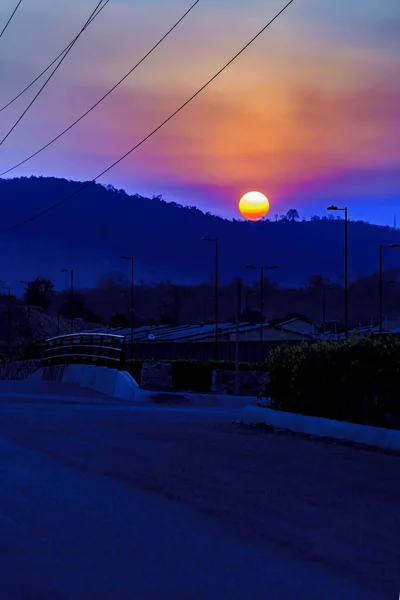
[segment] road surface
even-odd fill
[[[0,382],[0,550],[1,600],[290,600],[381,600],[398,599],[400,590],[400,457],[283,435],[257,432],[232,424],[237,411],[159,406],[120,406],[98,394],[55,383]]]

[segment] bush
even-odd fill
[[[270,376],[270,381],[268,393],[272,400],[272,407],[287,411],[364,424],[390,427],[400,429],[400,403],[397,398],[400,387],[400,337],[385,335],[328,342],[324,341],[296,346],[280,346],[270,354],[267,364]]]
[[[173,383],[174,389],[179,390],[202,392],[210,392],[212,380],[212,372],[217,369],[235,370],[235,362],[219,361],[174,360],[172,361],[167,361],[172,367]],[[133,360],[128,360],[125,367],[140,385],[140,375],[142,366],[144,362],[151,362],[153,361]],[[240,363],[240,370],[254,370],[265,371],[267,367],[265,363]]]

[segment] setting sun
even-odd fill
[[[265,216],[268,212],[270,207],[269,202],[267,198],[264,194],[255,191],[251,191],[243,195],[239,202],[239,211],[243,217],[249,220],[258,220]]]

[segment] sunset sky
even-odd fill
[[[297,207],[301,216],[322,215],[330,202],[348,206],[352,218],[392,224],[396,211],[400,223],[400,0],[297,0],[240,59],[164,129],[100,181],[144,195],[162,194],[166,199],[236,219],[239,196],[252,189],[259,190],[269,196],[272,216]],[[179,27],[123,85],[71,132],[37,157],[9,175],[51,175],[82,180],[91,179],[158,125],[224,64],[286,3],[281,0],[202,0]],[[0,149],[1,172],[27,156],[66,127],[100,97],[140,59],[191,4],[192,0],[112,0],[80,39],[36,104]],[[96,5],[96,0],[25,0],[0,43],[0,101],[2,107],[50,62],[77,33]],[[35,93],[32,89],[0,115],[0,133],[5,133]],[[5,23],[17,0],[1,0],[0,23]]]

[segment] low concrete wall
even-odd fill
[[[140,388],[136,381],[132,378],[130,374],[125,371],[118,371],[116,378],[115,386],[114,391],[114,397],[128,401],[139,399],[139,396],[143,396],[143,392]]]
[[[173,391],[172,374],[172,368],[170,363],[165,363],[161,362],[153,363],[145,362],[142,367],[141,372],[141,388],[145,390],[158,391],[163,391],[167,392]]]
[[[90,365],[58,365],[54,366],[42,368],[31,377],[37,379],[41,379],[45,381],[59,381],[65,383],[73,383],[89,389],[97,391],[105,395],[129,401],[138,400],[142,392],[136,382],[129,373],[103,367],[98,367]]]
[[[65,383],[74,383],[82,386],[128,402],[148,402],[173,404],[175,398],[177,402],[185,401],[193,406],[232,408],[242,408],[247,405],[256,404],[258,400],[255,396],[233,396],[225,394],[201,394],[181,392],[166,392],[142,390],[137,383],[128,372],[89,365],[60,365],[52,367],[46,367],[38,372],[35,377],[41,376],[42,380],[53,380]]]
[[[239,371],[239,394],[243,396],[260,396],[263,392],[264,387],[270,380],[269,374],[267,372],[257,371]],[[236,395],[236,372],[233,370],[229,370],[217,369],[212,372],[212,379],[211,392],[219,394],[225,394]]]
[[[84,369],[83,369],[80,381],[78,382],[82,387],[93,388],[95,379],[96,371],[97,367],[89,365],[85,365]]]
[[[265,408],[261,408],[254,406],[247,406],[242,410],[239,421],[246,424],[264,424],[276,428],[286,429],[295,432],[353,442],[384,449],[400,451],[400,431],[356,424],[317,417],[307,416]]]
[[[116,383],[116,379],[118,371],[117,369],[109,369],[106,367],[97,367],[96,370],[93,387],[94,390],[101,392],[109,396],[113,396],[115,388]]]

